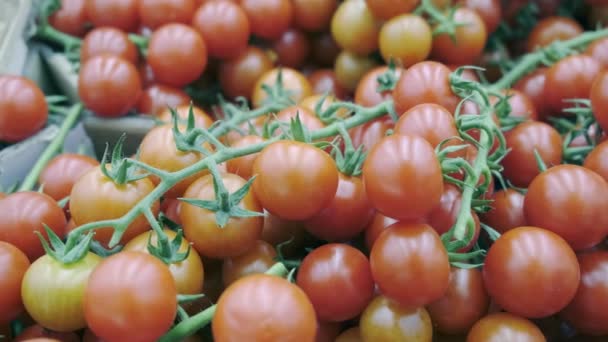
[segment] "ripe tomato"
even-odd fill
[[[578,256],[581,272],[581,280],[574,298],[562,312],[560,316],[574,326],[580,333],[598,336],[608,334],[608,329],[604,323],[608,317],[608,312],[605,305],[608,301],[608,252],[604,251],[591,251],[593,252],[583,253]]]
[[[21,295],[25,308],[30,316],[38,323],[48,329],[61,332],[70,332],[86,327],[87,323],[84,316],[83,305],[85,288],[90,275],[94,268],[101,262],[102,258],[95,254],[88,252],[84,258],[75,263],[65,264],[49,255],[45,255],[33,262],[24,275],[21,290]]]
[[[147,53],[147,60],[153,71],[156,80],[161,83],[172,86],[181,87],[196,80],[201,76],[207,65],[207,48],[205,42],[199,33],[191,27],[183,24],[175,23],[163,25],[154,31],[151,36],[149,41]]]
[[[62,153],[53,158],[45,167],[41,173],[38,182],[43,187],[43,191],[57,201],[59,201],[69,196],[74,184],[81,176],[95,167],[99,166],[99,162],[94,158],[84,155],[72,153]]]
[[[316,311],[318,319],[325,321],[339,322],[351,319],[359,315],[373,298],[374,290],[374,284],[368,259],[362,252],[346,244],[327,244],[315,249],[304,258],[298,270],[296,283],[306,294],[311,301]],[[330,287],[333,291],[327,291]]]
[[[301,31],[294,29],[289,29],[282,34],[278,39],[273,42],[273,50],[277,55],[277,64],[287,67],[298,68],[302,66],[306,61],[310,53],[310,41],[306,34]]]
[[[403,72],[393,92],[395,104],[395,109],[398,114],[403,113],[418,104],[425,103],[435,103],[443,106],[449,111],[453,113],[461,99],[452,92],[449,78],[451,72],[449,68],[441,63],[430,61],[425,61],[416,64]]]
[[[481,215],[482,222],[483,222],[496,230],[500,233],[504,233],[509,230],[518,227],[527,225],[523,210],[524,204],[524,195],[513,189],[506,189],[504,190],[500,190],[494,193],[491,198],[491,204],[492,209]]]
[[[362,125],[355,127],[349,131],[353,144],[354,148],[357,148],[363,145],[365,150],[367,151],[385,137],[387,131],[393,127],[393,121],[388,117],[381,117],[368,122]]]
[[[379,88],[378,77],[385,73],[390,69],[386,66],[380,66],[374,68],[369,71],[362,77],[355,90],[354,102],[362,106],[369,107],[375,106],[385,101],[392,99],[392,91],[387,91],[379,92],[378,89]],[[402,68],[395,68],[394,74],[398,80],[401,75],[403,70]]]
[[[355,90],[359,82],[363,77],[366,74],[375,67],[377,66],[376,60],[368,56],[355,54],[347,50],[344,50],[339,53],[335,60],[334,67],[334,71],[339,84],[351,92]],[[352,1],[362,1],[360,0],[349,0]]]
[[[556,313],[563,309],[575,295],[580,278],[580,271],[576,256],[565,240],[552,232],[541,228],[525,226],[513,229],[508,231],[495,241],[488,251],[483,269],[484,284],[492,299],[502,308],[511,313],[529,318],[542,318]]]
[[[379,49],[382,56],[387,63],[392,60],[396,64],[406,68],[427,58],[431,52],[432,40],[433,40],[431,27],[422,17],[412,14],[402,14],[392,18],[383,24],[379,34]],[[402,44],[403,41],[408,41],[408,44]]]
[[[299,287],[280,277],[262,274],[256,274],[247,276],[238,280],[226,289],[219,299],[212,323],[213,338],[217,341],[242,341],[275,340],[279,339],[287,341],[314,341],[317,329],[317,321],[313,306],[307,296]]]
[[[132,63],[120,57],[111,55],[104,54],[95,56],[90,58],[85,62],[81,66],[78,79],[78,93],[82,101],[88,109],[103,117],[118,117],[126,115],[131,108],[135,106],[142,91],[141,79],[137,69]]]
[[[85,10],[86,0],[61,0],[61,7],[49,17],[49,22],[51,26],[60,31],[71,35],[81,37],[86,33],[86,28],[85,24],[87,20]]]
[[[181,207],[181,201],[175,198],[164,198],[161,203],[160,209],[167,217],[169,219],[181,226],[181,222],[179,218],[179,214]]]
[[[317,115],[318,115],[328,109],[335,102],[340,101],[336,97],[332,95],[327,95],[318,94],[307,97],[300,102],[299,105],[306,108]],[[342,107],[334,112],[335,115],[341,118],[348,118],[352,113],[347,109]],[[320,105],[320,111],[316,113],[316,108],[319,103]]]
[[[194,118],[194,123],[195,127],[204,128],[209,128],[213,124],[213,120],[211,116],[206,112],[202,109],[196,106],[186,105],[179,105],[173,108],[177,112],[178,120],[185,124],[187,123],[189,115],[190,109],[192,106],[192,111]],[[173,125],[173,120],[171,111],[169,107],[166,107],[157,117],[157,119],[167,124]]]
[[[308,77],[309,82],[311,83],[312,89],[312,93],[318,95],[330,94],[334,96],[338,99],[345,99],[348,94],[347,90],[342,87],[339,83],[336,76],[335,72],[331,69],[317,69],[311,73]]]
[[[228,97],[233,98],[240,96],[250,98],[254,89],[255,83],[261,75],[273,68],[273,63],[269,56],[260,48],[253,46],[248,46],[245,50],[240,53],[237,57],[227,60],[222,61],[220,65],[219,78],[222,88]]]
[[[246,13],[238,4],[230,1],[208,1],[201,5],[196,11],[192,20],[192,26],[199,31],[204,41],[210,56],[220,58],[224,58],[235,57],[247,47],[250,33],[250,24]]]
[[[518,90],[514,89],[506,89],[501,91],[503,96],[507,97],[507,102],[510,107],[509,117],[520,118],[528,120],[538,120],[538,114],[534,103],[530,97],[526,94]],[[493,106],[496,106],[499,100],[496,96],[490,97],[490,101]]]
[[[177,292],[175,283],[169,268],[157,258],[145,253],[130,251],[124,251],[104,259],[92,272],[86,287],[84,297],[84,309],[86,321],[92,332],[103,340],[114,341],[126,340],[135,341],[149,341],[156,340],[171,327],[177,311]]]
[[[138,12],[142,25],[151,29],[155,29],[165,24],[172,23],[177,23],[190,24],[193,14],[198,4],[196,0],[138,0]]]
[[[22,342],[43,339],[39,342],[80,342],[80,338],[76,333],[72,332],[57,332],[49,330],[45,328],[38,324],[35,324],[30,326],[24,330],[17,336],[15,338],[12,342]]]
[[[585,50],[585,54],[592,56],[595,59],[605,68],[608,64],[608,38],[603,38],[594,41],[590,44],[589,44]]]
[[[289,92],[291,98],[295,103],[299,103],[304,98],[312,95],[312,88],[310,83],[302,73],[294,69],[288,68],[275,68],[263,73],[257,80],[253,88],[251,97],[254,107],[260,107],[265,102],[268,97],[267,93],[263,90],[262,85],[266,84],[271,87],[276,86],[278,75],[281,71],[282,79],[283,89]]]
[[[540,20],[534,27],[528,36],[527,45],[527,50],[530,52],[540,48],[545,47],[555,41],[562,40],[567,40],[576,37],[583,33],[583,27],[577,22],[571,18],[559,16],[552,16]]]
[[[307,129],[310,133],[325,127],[325,125],[317,116],[314,112],[305,107],[296,105],[288,107],[280,111],[276,116],[276,120],[287,124],[287,127],[283,128],[282,127],[278,128],[275,132],[276,135],[283,133],[282,131],[289,132],[289,125],[292,119],[299,118],[303,127]]]
[[[0,211],[2,214],[2,220],[0,220],[0,241],[8,242],[18,248],[27,255],[31,262],[44,255],[44,250],[38,237],[34,232],[39,231],[47,239],[46,232],[43,227],[43,223],[47,225],[56,234],[62,239],[64,236],[63,232],[67,222],[64,213],[55,200],[46,194],[35,192],[16,192],[0,200]]]
[[[443,189],[443,181],[440,164],[431,145],[421,137],[409,135],[394,135],[384,138],[370,149],[363,166],[363,177],[368,198],[377,210],[387,216],[402,220],[420,218],[425,216],[439,203]]]
[[[222,278],[224,286],[227,287],[239,279],[252,274],[258,274],[266,272],[269,269],[275,264],[277,255],[275,248],[267,242],[259,239],[247,252],[238,256],[227,258],[223,260],[222,269]]]
[[[563,109],[575,106],[571,103],[564,102],[564,100],[579,98],[589,98],[592,85],[596,76],[602,69],[601,64],[592,57],[584,55],[574,55],[561,60],[547,69],[544,87],[544,94],[546,103],[550,111],[555,115],[559,115]]]
[[[495,31],[498,27],[501,21],[502,17],[502,10],[500,0],[461,0],[460,3],[464,6],[476,12],[481,18],[486,26],[487,32],[489,34]]]
[[[139,25],[138,0],[89,0],[85,2],[85,11],[87,20],[95,27],[110,26],[129,32],[133,32]]]
[[[131,41],[126,33],[118,29],[111,27],[98,27],[88,32],[82,41],[80,52],[80,61],[82,63],[94,56],[105,54],[109,54],[121,57],[126,60],[134,64],[137,64],[139,56],[138,51],[134,43]]]
[[[294,15],[294,25],[303,30],[316,32],[324,30],[328,28],[333,14],[338,6],[338,0],[292,0]]]
[[[262,206],[270,212],[284,219],[291,220],[303,220],[312,217],[328,205],[335,196],[339,181],[338,171],[334,160],[326,153],[320,149],[304,143],[295,141],[278,141],[264,148],[254,163],[253,170],[257,177],[253,184],[253,189]]]
[[[381,233],[389,226],[398,221],[394,219],[376,212],[373,217],[371,222],[368,225],[365,230],[365,243],[368,251],[371,251],[373,245]]]
[[[465,25],[456,27],[453,38],[449,34],[445,33],[437,35],[433,38],[432,50],[431,55],[438,60],[450,64],[457,64],[461,65],[470,64],[474,64],[480,57],[486,44],[488,33],[484,22],[478,13],[471,9],[464,7],[457,9],[454,15],[454,20],[459,23],[463,23]]]
[[[405,135],[416,135],[422,137],[434,147],[438,146],[444,140],[453,138],[459,136],[453,116],[447,109],[439,105],[431,103],[424,103],[413,107],[404,113],[397,122],[394,129],[395,133]],[[455,139],[453,144],[460,144]]]
[[[48,107],[43,92],[35,83],[28,79],[18,76],[4,75],[0,77],[0,141],[12,143],[21,141],[31,136],[37,132],[45,125],[48,115]]]
[[[253,174],[253,164],[259,153],[251,154],[229,160],[226,162],[228,172],[233,173],[242,177],[247,180],[250,179]],[[241,148],[255,144],[263,142],[264,140],[263,138],[256,135],[248,135],[237,139],[233,144],[232,142],[231,147],[236,148]]]
[[[241,255],[251,248],[261,236],[263,225],[263,217],[257,217],[237,218],[231,217],[226,225],[220,228],[216,222],[216,213],[207,209],[197,207],[185,202],[181,204],[180,217],[186,238],[193,243],[193,247],[203,256],[213,258],[225,258]],[[206,175],[193,182],[184,193],[183,197],[204,200],[215,200],[216,196],[214,188],[212,175]],[[231,195],[247,183],[242,177],[227,173],[222,175],[222,182]],[[262,208],[251,189],[238,205],[243,209],[256,212],[261,212]]]
[[[467,342],[478,342],[499,341],[506,338],[511,341],[541,342],[545,342],[546,339],[541,330],[533,323],[527,319],[508,313],[501,312],[491,314],[481,319],[472,327],[467,336]]]
[[[120,218],[130,210],[143,198],[154,190],[154,184],[147,178],[142,179],[124,184],[118,185],[102,173],[101,168],[95,168],[86,173],[78,179],[72,188],[69,206],[72,218],[77,226],[102,220]],[[126,243],[136,236],[149,229],[149,223],[142,213],[129,225],[121,239],[121,243]],[[95,239],[103,244],[108,244],[114,231],[110,226],[95,230]],[[160,202],[156,201],[151,209],[155,216],[159,210]]]
[[[604,131],[608,131],[608,70],[600,72],[594,80],[591,88],[589,97],[590,97],[593,113],[596,120],[600,126]]]
[[[21,286],[24,275],[30,266],[30,262],[25,254],[15,246],[4,241],[0,241],[0,324],[8,323],[17,318],[24,308],[21,296]]]
[[[587,156],[584,162],[583,166],[595,172],[601,176],[604,180],[608,181],[608,142],[605,141],[595,147]]]
[[[315,64],[321,67],[334,67],[334,62],[339,53],[340,53],[341,49],[337,44],[329,32],[324,32],[312,37],[312,57]]]
[[[290,0],[240,0],[240,5],[248,16],[251,27],[252,34],[261,38],[272,40],[278,38],[290,27],[293,20],[294,10],[294,6]]]
[[[545,123],[537,121],[529,121],[518,125],[512,130],[505,134],[507,146],[510,150],[502,161],[502,164],[504,168],[503,175],[516,186],[521,187],[527,187],[537,175],[541,173],[535,155],[535,150],[547,167],[561,164],[562,158],[562,140],[558,131],[551,126]]]
[[[520,91],[528,97],[533,103],[539,118],[543,118],[549,115],[545,97],[544,96],[544,89],[546,78],[546,74],[547,68],[539,68],[522,78],[514,84],[513,89]]]
[[[181,89],[159,84],[155,84],[146,88],[143,92],[137,104],[137,109],[139,113],[154,115],[158,115],[170,107],[174,108],[183,105],[189,105],[191,100],[188,94]]]
[[[450,273],[450,266],[447,253],[437,233],[431,226],[424,224],[409,223],[402,221],[389,226],[382,232],[373,245],[370,255],[371,268],[373,277],[381,292],[386,296],[403,306],[412,307],[424,306],[442,297],[448,288]]]
[[[342,48],[358,55],[366,55],[372,52],[378,48],[378,38],[380,31],[380,22],[375,18],[364,0],[349,0],[341,3],[333,15],[331,22],[331,33],[337,44]]]
[[[465,269],[453,268],[451,271],[449,285],[447,291],[443,297],[427,306],[433,324],[437,330],[443,333],[452,335],[465,333],[481,318],[487,313],[490,301],[489,297],[484,287],[482,272],[478,269]]]
[[[381,295],[374,298],[361,315],[359,328],[362,341],[432,341],[432,326],[431,319],[425,307],[405,306],[400,305]],[[402,323],[407,321],[407,325]]]
[[[524,211],[526,220],[528,224],[553,231],[566,240],[577,251],[592,247],[601,242],[608,233],[608,183],[596,173],[583,167],[575,165],[560,165],[551,168],[537,176],[530,185],[524,201]]]
[[[398,15],[410,12],[418,5],[419,1],[417,0],[366,0],[367,5],[374,16],[380,19],[387,20],[392,18]]]

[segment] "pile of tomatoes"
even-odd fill
[[[64,54],[75,71],[80,102],[69,107],[57,94],[45,94],[33,81],[21,76],[0,75],[0,142],[8,146],[26,141],[52,122],[49,117],[95,116],[108,121],[136,114],[156,120],[133,155],[123,156],[124,136],[100,158],[51,150],[64,143],[62,133],[16,190],[0,192],[0,341],[438,341],[600,341],[608,337],[608,140],[608,30],[595,29],[597,23],[608,23],[608,1],[386,0],[43,0],[33,38]]]

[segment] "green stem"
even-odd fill
[[[82,41],[80,38],[67,34],[57,30],[48,24],[38,26],[34,36],[34,38],[48,42],[52,42],[61,46],[65,49],[69,49],[80,45]]]
[[[19,188],[18,191],[31,191],[37,183],[40,174],[48,163],[57,153],[61,151],[67,136],[77,120],[78,120],[83,109],[82,103],[78,103],[71,107],[60,128],[58,133],[44,151]]]
[[[194,334],[199,330],[209,324],[213,318],[217,308],[216,303],[208,308],[193,316],[181,322],[175,326],[166,334],[159,339],[159,342],[170,342],[183,340],[185,338]],[[270,269],[265,272],[265,274],[283,277],[287,276],[289,270],[280,262],[274,264]]]

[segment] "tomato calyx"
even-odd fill
[[[362,167],[366,157],[365,146],[361,145],[356,150],[353,145],[351,137],[343,123],[339,121],[338,126],[340,135],[344,142],[344,152],[342,152],[339,146],[334,145],[331,154],[335,160],[338,171],[347,176],[360,176],[362,173]]]
[[[175,108],[170,108],[173,122],[172,129],[176,148],[180,151],[184,152],[188,152],[192,151],[200,153],[206,156],[210,155],[212,153],[208,149],[204,147],[203,143],[207,142],[213,145],[216,149],[220,150],[226,147],[206,129],[195,126],[195,122],[192,103],[190,103],[187,121],[185,129],[181,131],[183,127],[180,123],[178,114]]]
[[[548,119],[552,124],[563,136],[563,160],[568,163],[581,165],[589,153],[601,142],[602,134],[597,134],[602,130],[596,121],[591,107],[591,103],[589,99],[571,99],[564,101],[572,103],[574,107],[564,109],[563,112],[573,115],[569,117],[549,117]],[[583,146],[572,146],[574,140],[583,137]]]
[[[81,237],[79,241],[74,239],[68,239],[65,244],[46,224],[43,224],[46,233],[50,241],[50,245],[39,231],[34,232],[39,238],[46,253],[56,260],[67,265],[75,263],[83,259],[89,252],[94,233],[91,232]]]
[[[103,174],[114,182],[115,184],[120,185],[129,183],[148,177],[147,173],[142,174],[136,166],[128,159],[123,157],[123,143],[126,138],[126,134],[123,133],[115,145],[113,149],[109,166],[107,162],[109,151],[109,145],[107,142],[100,166]]]
[[[186,252],[179,252],[183,239],[183,230],[179,229],[174,239],[170,240],[163,230],[158,231],[154,230],[154,232],[149,234],[147,248],[150,254],[156,257],[168,265],[181,262],[188,258],[191,250],[191,245],[188,245]],[[157,243],[156,245],[152,243],[152,235],[157,234]]]
[[[450,6],[447,10],[447,15],[435,6],[431,0],[422,0],[420,5],[414,12],[415,14],[420,15],[427,14],[430,18],[430,23],[434,26],[433,31],[433,36],[444,34],[448,34],[453,39],[455,39],[456,28],[466,24],[458,23],[454,20],[454,17],[457,7]]]

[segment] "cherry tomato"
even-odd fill
[[[417,307],[426,305],[442,297],[448,288],[450,273],[450,266],[447,253],[437,233],[431,226],[424,224],[412,224],[402,221],[389,226],[382,232],[373,245],[370,255],[370,261],[373,278],[383,294],[401,305],[409,307]]]
[[[180,217],[186,238],[193,243],[193,247],[203,256],[214,258],[222,258],[233,257],[243,254],[252,247],[261,236],[263,225],[263,217],[230,218],[224,227],[219,227],[216,221],[216,213],[210,210],[192,205],[185,202],[181,204]],[[215,200],[216,196],[214,188],[212,174],[200,178],[190,185],[184,193],[184,197],[202,200]],[[241,188],[246,182],[242,177],[227,173],[222,175],[222,182],[230,194]],[[243,209],[260,213],[263,209],[251,190],[250,190],[238,205]]]
[[[85,11],[87,20],[95,27],[108,26],[117,28],[128,32],[132,32],[139,26],[139,19],[138,6],[139,0],[87,0],[85,3]]]
[[[246,179],[250,179],[253,174],[253,164],[259,153],[255,153],[244,156],[228,160],[227,163],[227,168],[228,172],[236,174]],[[230,147],[237,148],[241,148],[249,146],[255,144],[260,143],[264,141],[264,139],[256,135],[248,135],[243,137],[236,140]]]
[[[380,212],[387,216],[403,220],[420,218],[425,216],[439,203],[443,189],[443,181],[440,164],[431,145],[421,137],[409,135],[395,135],[384,138],[370,149],[363,166],[363,176],[367,195],[373,206]]]
[[[124,184],[117,185],[109,178],[102,173],[101,168],[94,168],[80,177],[72,187],[69,206],[72,218],[77,226],[102,220],[120,218],[130,210],[143,198],[154,190],[154,185],[148,178],[144,178]],[[149,223],[142,213],[128,227],[121,238],[121,242],[125,243],[149,229]],[[95,239],[103,244],[108,244],[114,231],[110,226],[95,230]],[[158,212],[160,204],[156,200],[151,209],[155,216]]]
[[[87,323],[92,332],[103,340],[114,341],[126,340],[137,341],[150,341],[155,340],[168,331],[174,320],[177,309],[177,289],[172,275],[167,266],[158,259],[146,253],[130,251],[124,251],[104,259],[92,272],[87,283],[84,295],[84,310]]]
[[[326,32],[327,33],[321,33],[313,37],[312,44],[312,54],[313,60],[315,64],[324,67],[334,67],[334,62],[339,53],[340,53],[341,49],[337,44],[330,33]]]
[[[603,38],[594,41],[590,44],[589,44],[585,50],[585,53],[591,56],[599,62],[602,66],[604,68],[608,66],[608,38]]]
[[[226,289],[219,299],[212,323],[213,338],[217,341],[242,341],[275,340],[279,339],[287,341],[314,341],[317,329],[317,320],[313,306],[307,296],[299,287],[280,277],[262,274],[256,274],[247,276],[238,280]]]
[[[264,51],[257,47],[253,46],[249,46],[235,58],[222,61],[220,67],[219,78],[223,91],[231,98],[242,96],[249,98],[252,94],[256,82],[261,75],[273,68],[273,63],[268,55]]]
[[[336,58],[334,66],[334,71],[339,84],[351,92],[355,90],[359,82],[363,77],[366,74],[375,67],[377,66],[377,63],[369,56],[355,54],[347,50],[343,50]],[[361,0],[350,0],[353,1],[363,1]]]
[[[403,113],[418,104],[425,103],[435,103],[443,106],[449,111],[453,113],[461,99],[452,92],[449,78],[451,72],[449,68],[441,63],[430,61],[425,61],[416,64],[403,72],[393,92],[395,104],[395,109],[397,113]]]
[[[524,211],[526,220],[528,224],[553,231],[566,240],[577,251],[593,247],[603,240],[608,233],[608,183],[596,173],[583,167],[574,165],[557,165],[542,173],[531,182],[524,200]]]
[[[422,137],[434,147],[438,146],[442,141],[459,136],[453,116],[449,111],[440,105],[430,103],[426,103],[415,106],[404,113],[399,119],[395,125],[394,131],[398,134],[409,135],[416,135]],[[453,144],[459,144],[455,139]]]
[[[59,201],[69,196],[75,182],[84,174],[93,168],[99,166],[99,162],[95,159],[85,155],[70,153],[62,153],[53,158],[45,167],[41,173],[38,182],[43,187],[43,191],[57,201]]]
[[[349,131],[354,147],[359,148],[362,144],[366,152],[385,137],[387,131],[393,127],[393,123],[391,119],[387,117],[381,117],[359,126],[357,126]]]
[[[550,115],[544,94],[544,89],[545,85],[547,68],[539,68],[522,78],[514,84],[513,89],[520,91],[528,97],[533,103],[539,118],[542,118]]]
[[[187,123],[191,107],[194,119],[194,123],[195,127],[204,128],[209,128],[213,124],[213,120],[211,116],[206,112],[202,109],[196,106],[186,105],[177,105],[174,109],[177,114],[178,122],[185,124]],[[171,111],[169,107],[166,107],[157,117],[157,119],[167,124],[173,125],[173,120]]]
[[[181,87],[196,80],[200,77],[207,66],[207,48],[205,42],[199,33],[191,27],[183,24],[175,23],[163,25],[154,31],[150,38],[147,51],[147,60],[153,71],[156,79],[159,82],[170,86]]]
[[[379,49],[382,56],[387,63],[391,60],[402,67],[408,67],[424,60],[428,57],[431,51],[433,37],[431,27],[422,17],[412,14],[402,14],[392,18],[383,24],[379,34]],[[408,44],[402,44],[403,41],[408,41]]]
[[[94,56],[105,54],[109,54],[121,57],[126,60],[134,64],[138,63],[138,51],[134,43],[130,41],[126,33],[118,29],[111,27],[98,27],[88,32],[82,42],[80,53],[80,61],[82,63]]]
[[[378,38],[380,31],[380,22],[375,18],[364,0],[349,0],[341,3],[333,15],[331,22],[331,32],[334,39],[341,48],[348,50],[355,54],[364,55],[371,53],[378,48]]]
[[[248,16],[251,27],[252,34],[261,38],[273,40],[278,38],[290,27],[293,20],[294,12],[294,6],[290,0],[240,0],[240,5]]]
[[[326,153],[320,149],[304,143],[295,141],[278,141],[264,148],[254,163],[253,170],[257,177],[253,184],[253,189],[262,206],[270,212],[284,219],[291,220],[303,220],[312,217],[328,205],[335,196],[339,181],[338,171],[334,160]]]
[[[418,0],[366,0],[365,2],[374,16],[380,19],[388,20],[398,15],[410,12],[415,9],[419,2]]]
[[[310,43],[308,37],[301,31],[293,29],[289,29],[282,34],[273,44],[273,49],[277,56],[277,64],[287,67],[295,68],[299,68],[306,62],[310,52]]]
[[[486,314],[489,306],[490,299],[484,287],[483,279],[481,271],[477,269],[466,269],[452,268],[450,275],[450,281],[447,291],[443,297],[427,306],[427,308],[434,326],[439,331],[446,334],[460,334],[468,332],[471,327],[481,318]]]
[[[312,87],[312,93],[319,95],[330,94],[334,96],[338,99],[345,99],[348,95],[348,91],[341,86],[338,81],[335,72],[331,69],[317,69],[311,73],[308,77],[308,79]]]
[[[562,40],[567,40],[576,37],[583,33],[583,27],[577,22],[571,18],[558,16],[552,16],[540,20],[534,27],[528,36],[527,45],[527,50],[530,52],[540,48],[545,47],[555,41]]]
[[[274,265],[277,254],[275,248],[267,242],[258,239],[253,247],[243,254],[233,257],[224,259],[222,266],[222,277],[224,286],[227,287],[235,281],[248,275],[255,274],[264,273]]]
[[[590,97],[594,117],[600,126],[604,131],[608,131],[608,70],[600,72],[594,80],[591,88],[589,97]]]
[[[0,200],[0,211],[2,214],[2,220],[0,220],[0,240],[12,244],[26,254],[30,261],[34,261],[45,253],[38,236],[33,232],[38,231],[47,239],[46,232],[43,226],[44,223],[56,234],[63,239],[63,234],[67,221],[63,211],[54,199],[45,194],[36,192],[16,192]]]
[[[141,20],[141,24],[151,29],[155,29],[165,24],[172,23],[177,23],[190,24],[193,13],[196,10],[197,0],[138,0],[138,13]]]
[[[502,11],[501,4],[499,0],[462,0],[461,3],[466,7],[477,12],[483,21],[486,27],[488,34],[494,32],[498,27],[501,21],[502,17]]]
[[[0,141],[12,143],[21,141],[33,135],[37,132],[45,125],[48,115],[48,107],[43,92],[35,83],[28,79],[20,76],[4,75],[0,77]]]
[[[61,332],[70,332],[86,327],[87,323],[84,316],[83,305],[85,288],[90,274],[97,265],[101,262],[102,258],[88,251],[82,260],[69,264],[64,264],[49,255],[45,255],[33,262],[24,275],[21,290],[21,296],[26,310],[35,321],[46,328]]]
[[[49,17],[49,22],[51,26],[60,31],[71,35],[81,37],[86,33],[86,28],[85,24],[87,19],[86,18],[85,8],[86,2],[85,0],[60,0],[61,7]]]
[[[168,107],[175,108],[182,105],[189,105],[191,100],[188,94],[181,89],[159,84],[155,84],[146,88],[143,92],[137,104],[137,110],[141,113],[153,115],[157,115],[168,109]]]
[[[294,25],[303,30],[316,32],[324,30],[328,28],[333,14],[338,6],[338,0],[292,0],[294,15]]]
[[[546,342],[545,337],[540,329],[530,321],[526,319],[509,313],[500,312],[491,314],[481,319],[472,327],[467,336],[467,342],[496,342],[510,340],[508,341]]]
[[[581,272],[581,280],[574,298],[562,312],[560,316],[573,325],[580,333],[599,336],[608,334],[608,330],[604,323],[608,315],[605,304],[608,300],[608,252],[604,251],[591,251],[593,252],[583,253],[578,256]]]
[[[432,326],[431,319],[426,309],[422,307],[402,306],[392,301],[387,297],[380,295],[375,298],[367,307],[361,316],[359,328],[362,341],[402,341],[407,342],[412,341],[432,341]]]
[[[276,116],[276,120],[287,124],[287,127],[283,128],[282,127],[278,128],[274,133],[278,135],[284,131],[289,132],[289,125],[292,119],[296,119],[298,116],[304,129],[305,128],[310,132],[321,129],[326,125],[316,116],[314,112],[305,107],[301,106],[290,106],[280,111]]]
[[[431,55],[438,60],[450,64],[458,64],[462,65],[475,63],[481,55],[486,44],[488,33],[484,22],[478,13],[468,8],[462,7],[457,9],[454,15],[454,20],[459,23],[463,23],[465,25],[456,27],[453,38],[447,33],[436,35],[433,39]]]
[[[580,271],[576,256],[565,240],[553,232],[540,228],[527,226],[515,228],[506,232],[497,239],[488,251],[483,269],[484,284],[491,297],[497,304],[508,312],[528,318],[542,318],[556,313],[563,309],[575,295],[580,278]]]
[[[317,115],[325,111],[334,103],[338,101],[335,96],[331,95],[322,95],[318,94],[316,95],[312,95],[302,100],[299,105],[306,108]],[[334,116],[335,115],[341,118],[346,118],[350,116],[351,112],[346,108],[342,107],[334,112]],[[316,109],[320,103],[320,111],[317,112]]]
[[[30,261],[24,253],[12,244],[0,240],[0,324],[8,323],[19,316],[24,308],[21,296],[21,286],[24,275],[30,266]]]
[[[483,222],[501,233],[504,233],[509,230],[518,227],[527,225],[523,210],[524,204],[524,195],[513,189],[506,189],[495,192],[491,198],[491,209],[481,216]]]
[[[38,339],[42,339],[42,342],[80,342],[80,338],[76,333],[72,332],[57,332],[49,330],[45,328],[38,324],[34,324],[21,332],[12,342],[21,342],[30,341]]]
[[[373,217],[372,220],[366,228],[365,231],[365,243],[368,251],[371,251],[372,247],[379,236],[386,228],[398,221],[394,219],[376,212]]]
[[[266,84],[271,87],[276,86],[279,73],[281,72],[283,89],[289,92],[292,100],[297,103],[306,97],[312,95],[312,88],[310,83],[302,73],[294,69],[288,68],[275,68],[263,73],[257,80],[253,88],[253,91],[251,97],[254,107],[259,107],[266,101],[268,97],[267,93],[263,90],[262,85]]]
[[[135,106],[142,91],[141,79],[137,69],[132,63],[120,57],[111,55],[104,54],[91,57],[85,62],[81,66],[78,79],[78,93],[85,106],[100,116],[105,117],[118,117],[126,115],[131,108]]]
[[[608,142],[603,142],[596,146],[587,156],[584,162],[583,166],[595,172],[601,176],[604,180],[608,181]]]

